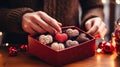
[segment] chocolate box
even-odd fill
[[[28,37],[29,41],[28,48],[28,52],[33,55],[54,66],[62,66],[62,65],[70,63],[81,60],[82,59],[84,59],[94,55],[95,53],[95,41],[94,37],[93,37],[77,27],[73,26],[67,26],[69,27],[64,27],[61,29],[74,28],[79,30],[79,31],[84,33],[88,35],[87,36],[91,39],[87,41],[79,44],[79,45],[72,46],[59,51],[57,51],[53,49],[49,46],[41,44],[40,42],[33,37],[30,36]]]

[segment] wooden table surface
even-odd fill
[[[52,66],[41,60],[35,57],[30,55],[27,53],[19,53],[19,55],[14,57],[10,57],[8,54],[7,49],[6,47],[0,47],[0,67],[52,67]],[[96,54],[93,56],[80,61],[75,62],[70,64],[65,65],[62,67],[120,67],[120,56],[119,58],[115,52],[112,54]]]

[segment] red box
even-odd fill
[[[57,51],[53,49],[49,46],[41,44],[39,41],[34,38],[30,36],[27,38],[29,38],[28,51],[29,53],[35,56],[36,56],[41,59],[47,62],[48,63],[53,65],[54,66],[61,66],[65,64],[71,63],[79,60],[84,59],[88,57],[93,56],[95,53],[95,39],[90,35],[86,33],[80,29],[74,26],[70,26],[66,27],[63,27],[63,29],[71,28],[75,28],[79,30],[79,31],[84,33],[88,35],[87,36],[91,37],[90,38],[90,40],[79,44],[80,45],[77,45],[70,47],[63,49],[65,50]]]

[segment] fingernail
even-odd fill
[[[58,25],[61,26],[62,26],[62,23],[58,22]]]
[[[61,28],[59,32],[62,33],[62,29]]]

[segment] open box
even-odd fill
[[[67,26],[69,27],[64,27],[61,29],[74,28],[79,30],[79,31],[84,33],[88,35],[87,36],[91,39],[87,41],[79,44],[80,45],[76,45],[68,48],[62,49],[64,50],[57,51],[53,49],[49,46],[41,44],[39,41],[34,38],[30,36],[28,37],[29,41],[28,46],[28,52],[33,55],[47,62],[48,63],[53,65],[54,66],[61,66],[65,64],[71,63],[79,60],[84,59],[88,57],[93,56],[95,53],[95,41],[94,37],[93,37],[80,29],[74,26]]]

